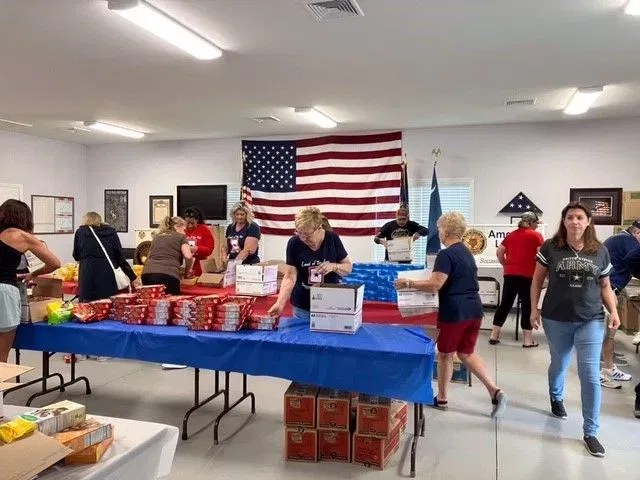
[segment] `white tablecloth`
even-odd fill
[[[92,465],[57,465],[47,470],[38,476],[38,480],[155,480],[169,474],[171,469],[179,435],[179,428],[169,425],[118,418],[102,417],[94,415],[89,416],[111,423],[114,428],[114,441],[99,463]],[[5,405],[5,416],[10,418],[31,409],[27,407]]]

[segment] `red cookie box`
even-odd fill
[[[330,430],[318,429],[318,457],[319,461],[350,462],[351,456],[351,433],[347,430]]]
[[[317,400],[317,425],[319,429],[342,430],[349,430],[351,415],[350,416],[351,393],[347,391],[334,389],[322,388],[318,391]]]
[[[400,441],[401,425],[401,420],[396,418],[389,433],[389,438],[378,438],[354,433],[352,441],[353,445],[352,449],[353,459],[353,463],[361,464],[367,467],[373,468],[381,470],[385,468],[391,457],[398,449]]]
[[[115,307],[115,304],[133,304],[137,303],[138,296],[136,294],[130,293],[132,294],[127,293],[125,294],[118,294],[110,297],[110,299],[113,303]]]
[[[255,313],[251,315],[249,320],[253,323],[272,324],[278,324],[279,322],[280,317],[278,316],[274,316],[266,314],[255,314]]]
[[[408,413],[406,401],[394,400],[384,397],[360,394],[358,401],[356,420],[356,433],[379,438],[388,438],[397,419],[403,420],[405,426]]]
[[[285,430],[285,459],[289,461],[318,462],[318,430],[314,429],[296,428],[287,427]]]
[[[97,300],[90,302],[90,304],[94,311],[95,316],[95,320],[103,320],[109,317],[112,307],[112,301],[109,299],[100,299],[102,300]]]
[[[90,303],[78,303],[73,306],[72,311],[73,316],[81,323],[88,323],[93,321],[97,321],[94,309]]]
[[[316,424],[316,399],[319,387],[292,382],[288,388],[284,395],[284,422],[286,426],[294,426],[315,428]]]
[[[148,300],[155,299],[163,296],[166,288],[162,283],[157,285],[143,285],[136,287],[136,294],[139,298]]]
[[[194,297],[194,301],[198,306],[203,305],[217,305],[223,302],[226,297],[221,295],[211,294],[213,295],[198,296]]]

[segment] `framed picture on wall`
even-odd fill
[[[120,189],[104,189],[104,221],[114,227],[117,232],[128,232],[128,190]]]
[[[593,223],[597,225],[619,225],[622,220],[622,188],[570,188],[570,201],[578,201],[582,203],[590,209],[592,214]]]
[[[160,223],[166,216],[173,217],[173,195],[155,195],[153,196],[149,196],[149,224],[150,228],[155,228],[159,227]]]

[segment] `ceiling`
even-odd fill
[[[576,86],[608,85],[594,107],[580,118],[602,118],[640,115],[640,18],[623,15],[624,0],[357,0],[366,16],[319,22],[306,11],[301,0],[148,0],[225,49],[221,59],[201,62],[145,32],[107,9],[107,0],[1,0],[0,9],[0,118],[34,124],[33,129],[0,123],[0,129],[89,144],[121,141],[105,134],[66,131],[86,120],[99,120],[148,132],[146,140],[158,140],[304,134],[322,131],[295,114],[291,107],[315,105],[339,122],[340,132],[474,124],[567,120],[562,111]],[[535,106],[506,108],[507,99],[538,98]],[[282,122],[257,124],[250,118],[272,115]]]

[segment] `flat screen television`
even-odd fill
[[[228,215],[227,208],[227,185],[177,185],[177,207],[178,215],[183,216],[185,209],[192,206],[198,207],[203,213],[206,220],[227,220]]]

